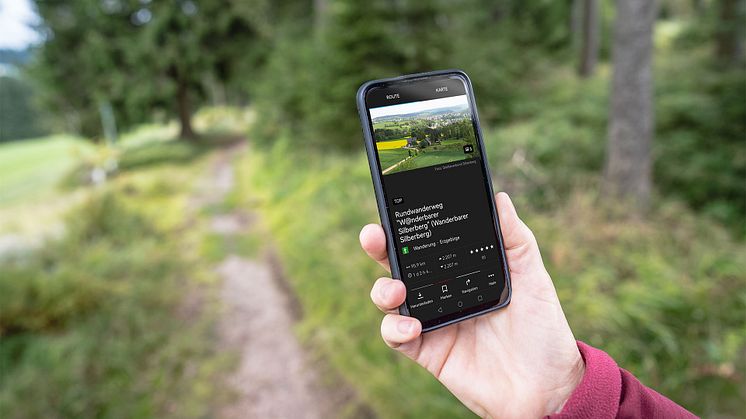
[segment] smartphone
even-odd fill
[[[393,278],[403,280],[407,290],[406,302],[399,308],[400,313],[420,319],[424,332],[436,329],[507,306],[511,297],[510,279],[475,102],[470,78],[461,70],[446,70],[371,81],[362,85],[357,94],[357,103],[380,217],[387,240],[387,249]]]

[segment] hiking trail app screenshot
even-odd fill
[[[382,185],[399,261],[401,278],[407,287],[407,302],[411,315],[425,323],[430,320],[452,316],[483,306],[487,308],[500,300],[505,284],[500,251],[490,203],[491,195],[481,161],[469,99],[463,81],[451,77],[371,89],[365,97],[372,125],[376,151],[382,175]]]

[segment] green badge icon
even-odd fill
[[[409,249],[408,246],[404,246],[402,249],[402,254],[406,255],[407,254],[409,253]]]

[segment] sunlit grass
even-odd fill
[[[54,192],[55,188],[67,172],[73,168],[80,158],[91,153],[93,146],[82,138],[68,135],[56,135],[37,139],[26,140],[0,144],[0,208],[21,202],[30,200],[39,201]]]

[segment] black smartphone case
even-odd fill
[[[471,81],[467,74],[461,70],[455,69],[449,69],[406,75],[390,78],[368,81],[359,88],[356,96],[356,100],[364,137],[364,141],[376,197],[380,220],[386,236],[387,250],[391,270],[392,278],[401,280],[398,257],[394,244],[394,240],[383,191],[382,180],[382,175],[378,164],[372,127],[366,107],[365,97],[369,89],[397,82],[424,79],[435,76],[447,76],[452,75],[460,77],[465,83],[471,108],[476,137],[482,158],[480,159],[485,173],[491,173],[488,164]],[[490,199],[495,226],[502,258],[504,275],[506,283],[503,291],[503,295],[507,294],[503,301],[489,308],[425,328],[422,332],[427,332],[505,307],[510,303],[512,292],[510,274],[497,212],[494,199]],[[399,308],[399,314],[410,316],[406,301]],[[488,189],[490,193],[494,198],[494,193],[491,180],[488,180]]]

